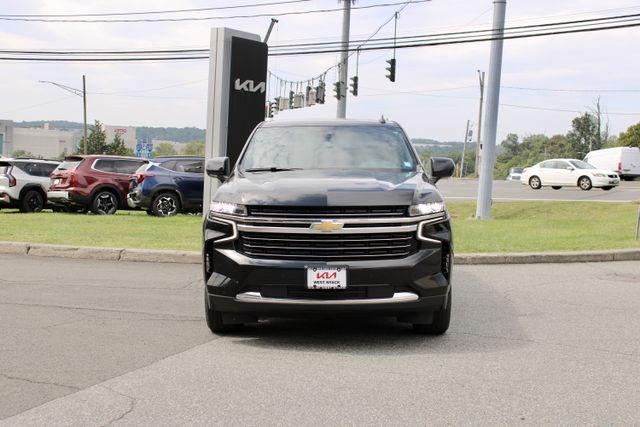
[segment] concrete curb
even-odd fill
[[[34,244],[19,242],[0,242],[0,254],[9,254],[48,257],[135,262],[146,262],[192,264],[201,264],[201,253],[193,251],[155,250],[121,248],[109,248],[43,244]],[[640,249],[621,249],[606,251],[554,252],[536,253],[510,253],[456,254],[454,262],[460,265],[504,264],[561,263],[603,262],[616,261],[640,261]]]

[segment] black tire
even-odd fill
[[[40,191],[34,190],[27,190],[20,199],[20,212],[27,213],[34,213],[42,211],[44,207],[44,197]]]
[[[229,332],[236,329],[239,325],[235,325],[226,324],[223,319],[222,312],[215,310],[215,308],[210,306],[209,301],[207,294],[206,288],[205,286],[204,297],[205,313],[206,321],[207,325],[212,333],[217,334],[224,334],[225,332]]]
[[[542,187],[540,178],[534,175],[535,176],[530,177],[529,181],[529,185],[532,189],[537,190],[541,188]]]
[[[115,214],[119,207],[118,198],[113,192],[106,190],[101,190],[94,195],[91,205],[91,210],[94,214],[101,215],[110,215]]]
[[[175,193],[171,192],[162,192],[155,196],[152,203],[151,207],[152,215],[160,217],[168,217],[177,215],[181,211],[181,206],[179,197]]]
[[[603,186],[602,188],[601,186],[602,190],[607,191],[609,191],[615,187],[612,186]]]
[[[578,182],[578,186],[581,190],[585,191],[589,191],[592,187],[592,183],[590,178],[586,176],[583,176],[579,178]]]
[[[552,189],[557,190],[561,189],[563,187],[559,186],[552,186]]]
[[[433,321],[429,324],[413,324],[413,329],[416,333],[432,335],[442,335],[447,331],[450,325],[452,301],[452,292],[450,288],[447,300],[447,307],[433,313]]]

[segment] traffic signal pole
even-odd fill
[[[337,118],[346,118],[346,109],[348,72],[349,42],[350,24],[351,0],[343,0],[343,17],[342,34],[341,55],[339,71],[339,96],[337,104]]]
[[[506,0],[494,0],[494,8],[493,25],[489,72],[487,87],[486,120],[482,141],[483,145],[481,159],[481,164],[476,213],[477,219],[491,219],[493,172],[495,160],[497,124],[499,105],[503,44],[504,27],[506,6]]]

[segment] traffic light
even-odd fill
[[[341,93],[342,87],[340,86],[342,86],[340,81],[336,81],[334,84],[334,89],[335,93],[334,97],[339,100],[340,100],[342,96],[342,91]]]
[[[279,98],[276,98],[275,102],[270,102],[269,105],[269,117],[272,118],[277,114],[278,110],[278,106]]]
[[[287,108],[295,108],[293,107],[294,103],[294,96],[295,94],[293,90],[290,90],[289,95],[289,107]]]
[[[351,83],[351,93],[355,96],[359,95],[358,94],[358,76],[353,76],[355,77],[351,77],[352,82]]]
[[[325,100],[325,85],[324,81],[321,81],[317,87],[316,90],[316,102],[319,104],[324,104]]]
[[[395,82],[396,64],[396,60],[397,59],[393,58],[391,59],[386,61],[389,65],[390,66],[385,68],[390,73],[386,76],[391,82]]]

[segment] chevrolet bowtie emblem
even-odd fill
[[[332,232],[337,231],[343,228],[344,224],[333,220],[323,220],[320,222],[312,223],[310,227],[311,229],[320,231],[325,232]]]

